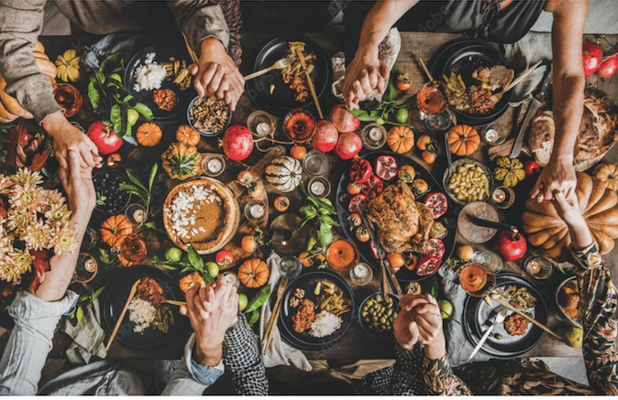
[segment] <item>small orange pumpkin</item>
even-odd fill
[[[199,142],[201,138],[200,134],[188,125],[180,125],[176,132],[176,141],[184,143],[190,146],[196,146]]]
[[[238,272],[238,276],[241,282],[242,283],[249,288],[255,288],[260,287],[267,283],[270,272],[266,263],[258,258],[254,258],[245,261],[239,268]]]
[[[179,284],[180,289],[186,294],[193,286],[197,285],[201,288],[207,286],[201,275],[196,271],[191,274],[184,277],[180,279]]]
[[[399,153],[405,153],[409,151],[414,147],[415,143],[414,134],[412,130],[405,126],[401,125],[399,126],[395,126],[389,130],[387,137],[387,142],[389,146],[394,152]]]
[[[131,225],[124,215],[119,214],[110,217],[101,224],[100,232],[102,240],[111,247],[119,246],[124,238],[132,233],[133,229]]]
[[[147,122],[137,128],[136,139],[141,145],[150,147],[155,146],[160,142],[162,136],[162,132],[159,126],[153,123]]]
[[[450,147],[451,153],[461,156],[468,156],[475,152],[478,148],[480,143],[480,137],[475,129],[467,125],[458,125],[451,128],[448,133]]]
[[[606,183],[608,188],[614,191],[618,191],[618,165],[609,163],[601,163],[596,166],[593,172],[593,176],[594,176],[602,182]]]

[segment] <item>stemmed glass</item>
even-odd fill
[[[431,130],[443,130],[448,128],[451,123],[450,115],[446,112],[450,102],[450,92],[444,82],[436,80],[432,80],[425,84],[416,95],[416,102],[417,106],[421,112],[421,119],[425,121],[426,127]]]

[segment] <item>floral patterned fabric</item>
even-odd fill
[[[397,361],[392,367],[369,374],[353,387],[360,393],[391,394],[411,393],[422,394],[461,395],[478,394],[503,395],[523,394],[530,395],[558,395],[573,394],[578,395],[595,394],[618,395],[618,378],[616,370],[618,363],[618,352],[615,345],[617,331],[615,314],[618,296],[607,269],[595,246],[592,245],[582,251],[572,253],[575,262],[580,267],[577,273],[578,283],[582,297],[580,303],[583,313],[584,338],[582,347],[590,386],[579,384],[552,373],[542,361],[531,358],[522,358],[505,361],[498,360],[468,364],[452,369],[446,357],[436,360],[430,360],[423,356],[417,347],[413,352],[418,357],[412,357],[403,349],[397,352]],[[399,387],[402,380],[392,378],[404,376],[406,382],[416,382],[420,372],[423,376],[424,383],[423,387],[411,387],[406,390]],[[422,371],[418,363],[422,361]],[[376,377],[380,378],[377,386]]]

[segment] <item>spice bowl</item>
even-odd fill
[[[210,137],[219,135],[224,132],[231,123],[232,115],[229,105],[225,104],[222,100],[213,100],[206,97],[196,96],[189,104],[187,110],[187,120],[192,129],[204,136]]]

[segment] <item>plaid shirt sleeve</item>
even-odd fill
[[[268,395],[268,381],[266,375],[266,370],[263,362],[258,339],[249,326],[243,314],[239,313],[237,323],[230,327],[226,334],[223,345],[223,359],[226,369],[231,372],[235,392],[242,395]]]

